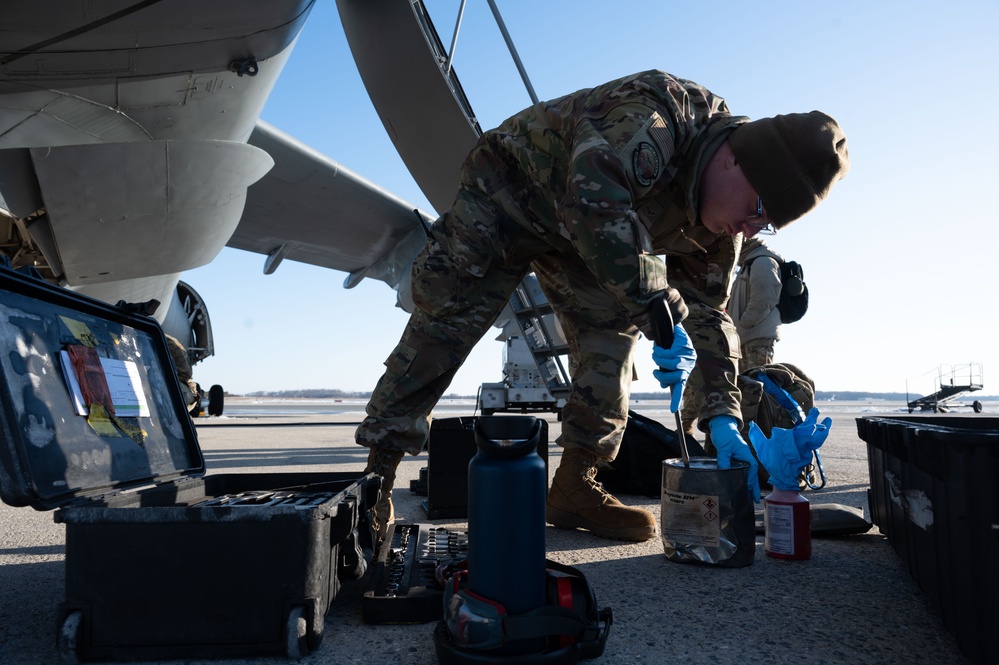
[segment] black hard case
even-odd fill
[[[996,663],[995,635],[999,634],[999,450],[999,418],[980,416],[870,416],[857,419],[858,434],[867,444],[870,478],[869,503],[872,519],[886,537],[930,602],[940,613],[945,626],[956,636],[959,646],[974,664]]]
[[[468,491],[468,469],[470,461],[477,453],[474,430],[477,417],[452,417],[432,420],[428,439],[427,498],[423,505],[429,519],[454,519],[467,517]],[[538,445],[538,452],[548,470],[548,422],[540,419],[541,429]]]
[[[365,571],[373,549],[368,510],[376,499],[380,480],[372,474],[328,473],[224,474],[207,476],[195,429],[189,418],[164,335],[154,319],[97,301],[0,266],[0,432],[0,494],[7,504],[55,511],[55,520],[66,525],[66,595],[58,630],[59,647],[65,659],[149,659],[233,656],[283,653],[296,658],[316,648],[322,639],[326,613],[343,580],[359,578]],[[82,328],[103,355],[135,363],[151,415],[135,419],[146,433],[140,444],[128,437],[99,437],[74,410],[60,364],[60,350],[80,342]],[[293,501],[276,506],[228,499],[242,493],[256,494],[283,488]]]

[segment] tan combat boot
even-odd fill
[[[371,518],[376,540],[376,550],[386,532],[387,526],[394,520],[394,512],[391,496],[391,492],[395,481],[397,468],[404,455],[404,451],[398,451],[371,447],[364,473],[373,473],[382,477],[377,503],[371,509]]]
[[[579,449],[566,449],[554,477],[547,501],[547,522],[559,528],[583,528],[600,537],[620,540],[643,541],[653,538],[656,534],[656,523],[653,514],[641,508],[625,506],[605,490],[595,479],[597,471],[595,455]]]

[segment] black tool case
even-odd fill
[[[368,511],[377,497],[379,478],[371,474],[327,473],[222,474],[206,477],[204,461],[163,333],[154,319],[97,301],[0,266],[0,494],[7,504],[55,510],[55,520],[66,525],[66,594],[57,628],[60,652],[66,660],[129,660],[256,655],[279,652],[297,658],[316,648],[322,639],[325,615],[342,582],[364,575],[373,547]],[[72,346],[96,350],[112,399],[113,416],[102,418],[100,407],[80,416],[72,396],[93,400],[93,394],[72,387],[73,378],[90,387],[92,377],[78,371],[65,352]]]
[[[478,417],[453,417],[433,420],[427,444],[428,456],[426,487],[427,499],[422,503],[429,519],[467,518],[468,490],[468,465],[478,450],[475,441],[474,428]],[[539,419],[542,428],[538,443],[538,452],[548,469],[548,422]]]

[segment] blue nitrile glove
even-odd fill
[[[819,410],[813,407],[804,421],[791,429],[773,427],[770,438],[766,437],[754,421],[750,423],[749,437],[761,462],[770,474],[770,482],[776,489],[798,491],[798,478],[803,468],[811,462],[813,454],[824,442],[828,436],[832,420],[828,417],[818,424]]]
[[[742,438],[739,432],[737,420],[733,416],[722,415],[713,417],[709,422],[711,441],[717,452],[717,460],[718,468],[723,469],[731,468],[731,459],[749,463],[747,489],[754,502],[760,503],[760,492],[758,476],[758,464],[749,447]]]
[[[816,407],[812,407],[806,419],[801,423],[793,428],[795,442],[798,447],[807,458],[802,467],[811,462],[811,452],[818,449],[824,442],[828,436],[833,420],[827,416],[820,424],[818,421],[819,411]]]
[[[671,403],[670,410],[675,413],[679,410],[681,398],[687,381],[696,361],[696,353],[688,336],[682,325],[678,324],[673,328],[673,344],[667,349],[662,348],[658,344],[654,344],[652,357],[658,368],[653,373],[663,389],[669,388],[671,392]]]

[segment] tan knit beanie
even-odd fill
[[[760,119],[739,126],[729,137],[730,146],[744,173],[762,200],[769,220],[778,228],[785,226],[808,212],[827,196],[833,184],[849,171],[849,159],[845,134],[834,119],[819,110]]]

